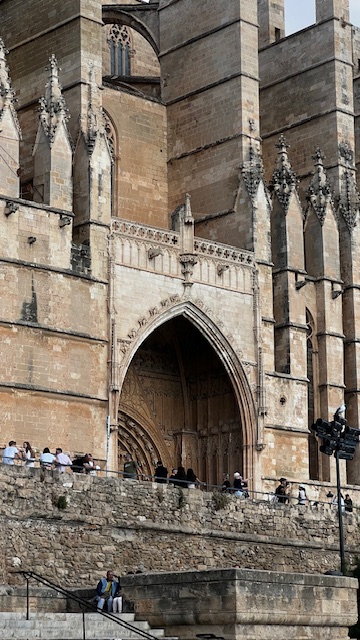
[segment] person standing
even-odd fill
[[[136,462],[132,459],[132,455],[130,453],[126,453],[125,455],[124,470],[123,477],[126,479],[136,479],[138,474],[138,471]]]
[[[353,502],[349,494],[345,494],[344,505],[345,503],[345,511],[350,513],[353,512]]]
[[[16,442],[12,440],[9,443],[8,447],[5,448],[3,452],[2,458],[2,462],[5,464],[10,465],[14,465],[15,458],[16,459],[21,459],[21,455],[18,448],[16,446]]]
[[[168,473],[168,471],[166,467],[164,467],[161,460],[160,459],[157,463],[155,470],[155,482],[164,484],[166,481]]]
[[[286,478],[281,477],[279,481],[280,483],[276,489],[275,494],[276,497],[278,502],[284,504],[288,503],[287,487],[288,485]]]
[[[307,496],[305,488],[303,485],[299,485],[298,501],[298,505],[304,505],[306,504],[308,499]]]
[[[119,583],[115,579],[114,574],[112,570],[108,570],[106,574],[106,578],[102,578],[98,583],[96,590],[97,594],[97,610],[103,610],[106,601],[107,607],[107,611],[110,612],[113,610],[113,600],[117,592]]]
[[[55,452],[56,462],[57,467],[60,473],[65,473],[68,467],[70,469],[72,465],[72,462],[68,455],[64,453],[63,452],[62,448],[58,447]]]
[[[22,455],[26,467],[30,468],[34,467],[35,458],[35,454],[32,448],[30,443],[28,441],[24,441],[23,446],[23,457]]]

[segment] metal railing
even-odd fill
[[[42,467],[40,461],[36,459],[35,467],[39,468],[45,473],[56,471],[59,466],[63,467],[67,467],[77,475],[87,475],[102,477],[102,478],[113,477],[123,480],[156,482],[160,485],[161,484],[171,485],[179,489],[187,490],[189,484],[195,484],[197,490],[209,492],[219,492],[234,496],[237,490],[232,487],[224,490],[222,485],[212,484],[200,481],[192,482],[185,480],[176,479],[175,481],[169,477],[165,478],[157,478],[156,475],[151,475],[140,472],[133,478],[129,478],[126,472],[122,471],[107,469],[86,469],[83,467],[77,467],[76,464],[68,465],[58,465],[51,468]],[[297,495],[286,495],[286,501],[280,500],[274,491],[255,491],[249,488],[244,488],[243,494],[239,499],[250,499],[255,501],[262,502],[297,505],[299,500]],[[306,502],[306,506],[313,507],[317,507],[321,505],[338,508],[330,499],[326,501],[314,498],[307,498]],[[331,485],[318,483],[318,488],[322,488],[326,491],[333,491],[336,495],[336,488]],[[16,460],[14,465],[3,465],[7,466],[31,468],[26,465],[22,460]],[[352,507],[353,512],[359,511],[360,507],[354,504]],[[301,483],[311,488],[311,483],[307,482]],[[290,484],[299,485],[297,481]],[[0,466],[2,466],[2,460],[0,456]]]
[[[31,579],[47,587],[69,599],[77,603],[81,607],[83,640],[86,640],[86,631],[85,616],[86,612],[94,612],[124,628],[141,638],[147,640],[156,640],[155,636],[143,630],[136,627],[130,623],[119,619],[115,614],[98,609],[96,605],[75,594],[68,590],[63,588],[33,571],[20,570],[13,573],[22,574],[26,580],[26,620],[30,620],[30,587],[29,583]]]

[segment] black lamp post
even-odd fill
[[[342,415],[345,411],[346,407],[343,403],[335,412],[333,421],[329,422],[320,418],[310,427],[322,441],[320,451],[330,456],[334,454],[336,461],[337,491],[338,513],[340,548],[341,574],[345,575],[345,555],[344,536],[342,512],[341,497],[340,468],[339,459],[352,460],[359,440],[360,430],[348,426],[346,420]]]

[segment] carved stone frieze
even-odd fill
[[[165,230],[118,219],[112,219],[111,229],[112,233],[134,238],[137,238],[154,243],[168,245],[176,247],[179,243],[179,234],[175,232]]]
[[[254,254],[245,250],[240,250],[229,245],[216,242],[212,242],[201,238],[195,237],[194,242],[194,248],[199,257],[204,256],[211,257],[222,261],[226,260],[233,263],[249,266],[253,266],[255,262]]]
[[[45,96],[42,96],[39,101],[40,122],[42,123],[43,129],[48,139],[50,147],[54,142],[56,133],[62,123],[64,125],[70,144],[72,145],[70,134],[67,128],[67,122],[69,118],[68,111],[62,92],[62,87],[59,80],[59,73],[60,69],[58,65],[56,57],[53,53],[49,59],[49,66],[45,68],[48,72],[48,81],[45,87]]]
[[[319,220],[321,225],[323,225],[325,220],[327,206],[330,202],[334,206],[332,189],[327,177],[323,162],[325,157],[318,147],[313,157],[315,161],[315,171],[307,192],[306,195],[307,200],[314,210]]]
[[[16,101],[15,94],[11,84],[11,79],[9,73],[9,69],[6,61],[6,57],[9,51],[5,47],[3,39],[0,37],[0,123],[7,107],[10,110],[20,138],[21,134],[20,126],[15,108]]]
[[[285,215],[287,214],[291,197],[295,190],[298,182],[296,175],[292,168],[291,164],[289,160],[287,150],[289,146],[286,142],[285,135],[280,135],[279,143],[275,146],[279,149],[278,156],[277,166],[273,174],[269,187],[271,192],[275,193],[284,211]]]

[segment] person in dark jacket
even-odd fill
[[[161,460],[160,459],[157,463],[155,470],[155,482],[160,483],[166,483],[167,475],[168,475],[168,471],[166,467],[164,467]]]
[[[180,466],[179,465],[177,472],[173,481],[173,484],[177,484],[175,485],[183,488],[187,486],[187,482],[186,473],[184,467]]]
[[[96,595],[97,603],[97,609],[102,611],[106,602],[108,612],[112,612],[113,608],[113,600],[119,588],[119,583],[115,579],[114,574],[112,570],[108,570],[106,574],[106,578],[103,578],[98,582],[96,590],[97,596]]]

